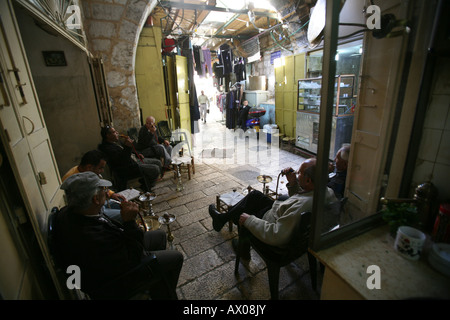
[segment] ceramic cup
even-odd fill
[[[394,245],[395,249],[404,257],[411,260],[418,260],[419,258],[426,239],[426,237],[424,233],[414,228],[406,226],[400,226],[397,231],[397,233]]]

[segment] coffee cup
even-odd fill
[[[407,226],[400,226],[397,231],[397,233],[394,245],[395,249],[404,257],[410,260],[418,260],[422,251],[426,238],[424,233],[414,228]]]

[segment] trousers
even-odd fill
[[[227,220],[232,220],[234,224],[238,225],[239,218],[242,213],[246,213],[252,215],[254,215],[259,218],[262,218],[267,211],[270,210],[274,202],[275,201],[265,195],[261,192],[257,190],[253,190],[226,213],[222,214],[223,218]]]
[[[163,159],[163,165],[166,167],[170,165],[172,161],[171,156],[172,146],[170,145],[156,144],[158,145],[151,146],[141,151],[141,154],[146,158],[150,158]]]
[[[167,237],[165,231],[159,229],[157,230],[144,232],[144,247],[146,251],[153,253],[156,257],[161,270],[163,270],[169,284],[169,288],[175,292],[176,288],[183,263],[183,256],[179,251],[173,250],[166,250]],[[162,278],[149,288],[151,297],[155,300],[164,299],[171,299],[170,294],[164,281]]]
[[[202,104],[198,105],[200,106],[200,115],[204,122],[206,122],[207,108],[207,104],[205,103],[206,104]]]

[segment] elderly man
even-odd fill
[[[169,141],[164,139],[158,135],[156,128],[155,118],[151,116],[146,118],[145,126],[142,126],[139,132],[138,137],[137,149],[145,156],[143,157],[162,159],[164,167],[168,168],[172,161],[171,158],[172,147]]]
[[[182,254],[175,250],[166,250],[166,233],[161,230],[143,232],[136,223],[136,218],[139,209],[137,204],[130,202],[122,202],[121,214],[123,223],[121,224],[110,219],[102,213],[101,209],[106,199],[108,188],[112,184],[108,181],[100,179],[98,175],[92,172],[81,172],[73,175],[66,179],[60,188],[66,191],[68,205],[56,215],[53,227],[54,232],[57,258],[64,267],[75,265],[80,268],[81,276],[81,289],[97,298],[107,297],[120,299],[125,297],[137,287],[144,287],[148,284],[148,288],[153,299],[169,299],[175,291],[182,266],[183,258]],[[156,256],[159,265],[166,275],[170,289],[151,264],[141,270],[136,274],[129,272],[142,263],[150,253]],[[126,275],[126,279],[105,291],[99,290],[112,280]]]
[[[291,168],[284,169],[283,171],[288,181],[287,185],[289,193],[289,198],[283,201],[278,200],[274,201],[259,191],[252,191],[230,210],[226,213],[222,214],[217,211],[214,205],[210,205],[209,212],[213,220],[213,227],[216,231],[220,231],[227,221],[231,220],[235,223],[245,227],[250,233],[261,241],[269,245],[280,247],[286,246],[290,239],[295,226],[299,221],[302,212],[312,211],[314,187],[314,177],[316,165],[316,159],[312,158],[304,161],[299,168],[297,178],[295,171]],[[326,200],[328,204],[337,201],[332,190],[327,187]],[[240,254],[245,260],[250,258],[249,245]]]
[[[327,185],[330,188],[334,190],[335,194],[338,199],[342,199],[344,196],[345,187],[347,172],[350,149],[350,146],[347,145],[340,148],[337,152],[334,161],[334,163],[330,165],[329,170],[331,172],[329,181]]]
[[[141,177],[144,179],[144,184],[140,185],[143,191],[150,191],[155,184],[160,174],[162,174],[162,166],[160,160],[156,159],[145,158],[140,154],[135,154],[139,159],[137,163],[131,156],[134,151],[133,139],[126,137],[122,145],[119,141],[119,134],[112,126],[106,126],[101,129],[102,143],[97,147],[107,155],[107,160],[116,180],[116,188],[121,191],[126,189],[127,181],[134,178]]]

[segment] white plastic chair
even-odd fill
[[[188,137],[190,136],[186,131],[181,129],[178,129],[172,132],[172,137],[170,137],[176,141],[180,141],[173,147],[171,154],[172,161],[174,166],[179,166],[180,172],[184,171],[182,170],[187,171],[189,180],[191,179],[191,170],[193,175],[195,172],[194,157],[191,150]],[[181,157],[180,155],[180,151],[183,150]]]

